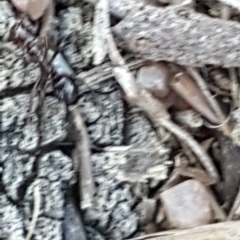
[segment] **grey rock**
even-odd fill
[[[10,240],[14,240],[18,239],[19,240],[23,240],[25,239],[24,235],[23,226],[22,216],[19,210],[10,202],[8,200],[6,196],[0,193],[0,236],[4,238],[6,238]]]
[[[93,88],[91,92],[83,95],[78,102],[80,106],[81,112],[86,123],[88,127],[88,131],[90,136],[90,139],[94,145],[103,147],[108,146],[114,146],[121,145],[123,138],[123,128],[124,124],[123,120],[124,116],[124,108],[123,103],[120,92],[117,88],[116,84],[111,80],[94,87],[99,89],[97,91]]]
[[[18,191],[19,189],[27,180],[33,173],[33,165],[35,161],[35,157],[28,154],[22,154],[18,151],[16,150],[12,150],[14,151],[1,151],[3,152],[1,160],[3,161],[3,165],[2,182],[4,185],[7,192],[8,196],[10,196],[13,200],[18,201],[19,196],[18,195]]]

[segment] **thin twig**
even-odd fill
[[[211,94],[205,81],[204,80],[195,68],[188,67],[187,70],[195,80],[199,88],[201,89],[202,93],[206,98],[206,99],[211,107],[215,113],[217,117],[221,123],[225,123],[224,122],[226,118],[222,112],[222,111],[219,105],[216,100],[215,100]],[[230,133],[230,131],[226,123],[222,125],[222,130],[225,135],[229,135]]]
[[[26,240],[30,240],[33,234],[36,227],[37,222],[40,211],[41,201],[41,195],[40,190],[38,186],[37,185],[34,189],[34,206],[32,218],[31,224],[27,235],[26,238]]]
[[[240,0],[218,0],[225,4],[231,7],[238,9],[240,12]]]
[[[237,107],[239,104],[239,100],[238,98],[239,88],[236,73],[235,68],[229,68],[228,71],[231,82],[231,93],[234,105],[234,107]],[[229,20],[231,17],[231,8],[227,5],[224,3],[222,3],[221,10],[221,18],[225,20]],[[239,3],[240,5],[240,2]]]
[[[226,217],[227,218],[225,213],[218,203],[214,194],[210,188],[208,187],[206,187],[207,192],[210,199],[212,209],[214,213],[215,220],[220,221],[226,221]]]
[[[229,221],[233,220],[234,215],[237,209],[240,205],[240,187],[239,190],[233,205],[228,215],[227,220]]]
[[[235,69],[233,68],[229,68],[228,70],[230,79],[231,81],[231,94],[233,99],[234,107],[239,107],[239,86],[237,78]]]
[[[109,4],[104,0],[99,0],[96,5],[95,8],[94,20],[93,25],[93,42],[92,47],[93,59],[93,63],[94,65],[98,65],[102,63],[104,59],[107,54],[106,37],[106,32],[109,25],[109,19],[107,14],[108,8],[107,4]]]
[[[45,12],[41,20],[41,28],[39,33],[39,37],[48,37],[53,28],[53,22],[55,10],[54,5],[54,1],[50,0],[49,3],[48,7]]]
[[[93,206],[92,205],[92,201],[95,190],[93,178],[92,174],[91,155],[91,147],[90,140],[88,134],[87,129],[82,119],[78,106],[70,106],[69,109],[73,117],[75,127],[79,135],[78,141],[76,145],[75,151],[76,151],[75,157],[79,158],[78,159],[74,161],[78,161],[80,166],[80,186],[81,200],[82,198],[81,204],[81,208],[85,208]]]
[[[213,183],[218,181],[219,177],[216,169],[210,158],[207,154],[198,143],[197,141],[192,138],[192,136],[171,121],[169,113],[166,110],[163,103],[153,97],[150,93],[145,90],[138,88],[135,81],[133,74],[131,73],[126,65],[124,60],[119,53],[115,43],[112,35],[110,31],[108,33],[107,39],[109,54],[109,56],[114,66],[113,71],[116,79],[122,88],[126,95],[126,98],[130,104],[138,106],[141,109],[146,113],[156,127],[163,127],[173,134],[190,148],[193,152],[199,159],[202,164],[213,180]]]
[[[128,239],[129,240],[187,240],[185,239],[193,240],[191,239],[200,240],[234,240],[239,239],[240,229],[239,230],[239,225],[240,221],[233,221],[231,222],[226,222],[204,225],[205,226],[200,226],[188,229],[176,230],[172,230],[160,232],[134,238]]]

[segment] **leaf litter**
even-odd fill
[[[91,31],[91,66],[78,69],[75,77],[73,72],[68,77],[84,92],[97,92],[105,82],[111,78],[117,85],[128,108],[135,109],[136,114],[142,113],[150,123],[155,134],[154,145],[160,151],[170,152],[168,159],[163,161],[162,165],[153,163],[151,158],[144,158],[139,155],[132,160],[125,157],[135,153],[154,151],[147,143],[144,150],[133,144],[107,147],[99,145],[95,147],[91,139],[91,131],[79,101],[69,104],[68,112],[72,122],[73,136],[68,136],[74,149],[69,151],[78,175],[73,183],[78,185],[77,195],[71,192],[74,201],[79,203],[72,216],[77,219],[78,229],[84,229],[83,224],[89,237],[93,235],[99,239],[165,239],[172,234],[180,235],[179,239],[193,236],[201,240],[205,235],[211,239],[221,239],[224,234],[231,239],[231,230],[239,237],[240,233],[233,220],[239,220],[240,203],[239,198],[240,171],[239,158],[240,140],[239,83],[240,43],[239,34],[240,30],[239,19],[240,2],[223,0],[219,1],[165,1],[109,0],[89,1],[85,0],[85,4],[91,4],[93,17],[87,18]],[[56,7],[61,1],[44,1],[37,4],[33,1],[12,1],[13,6],[33,21],[39,21],[41,26],[39,33],[40,38],[51,35]],[[37,186],[34,191],[34,205],[32,221],[26,240],[36,234],[37,223],[41,210],[41,194]],[[109,204],[114,192],[126,188],[126,199],[132,194],[132,202],[119,210]],[[114,221],[122,214],[123,218],[127,211],[131,212],[133,220],[128,223],[130,230],[121,231],[121,220],[116,227]],[[73,6],[81,8],[81,24],[79,31],[84,31],[85,12],[82,3],[73,1]],[[111,190],[108,197],[103,197],[107,188],[111,188],[115,185],[103,185],[109,182],[120,181],[121,187]],[[120,194],[116,194],[115,198],[120,200],[112,204],[119,205],[127,200]],[[106,209],[114,209],[120,212],[108,218]],[[103,157],[104,161],[97,164],[93,158],[100,159],[100,154],[107,154],[112,157]],[[211,229],[219,230],[219,238],[212,238]],[[64,221],[64,229],[71,229],[68,221]],[[228,221],[229,229],[218,223]],[[164,177],[155,178],[155,176],[164,172]],[[179,229],[185,229],[182,238]],[[128,58],[127,54],[132,54],[133,58]],[[107,95],[111,92],[106,86]],[[104,209],[101,216],[99,209]],[[73,189],[72,182],[68,187]],[[96,97],[95,101],[102,101]],[[132,170],[128,169],[132,163]],[[109,174],[109,179],[104,179]],[[70,240],[74,239],[73,233]]]

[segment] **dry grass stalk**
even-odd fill
[[[237,209],[238,207],[239,209],[240,203],[240,187],[239,190],[233,205],[227,217],[228,222],[229,221],[233,220],[234,215]]]
[[[53,0],[49,1],[49,4],[43,16],[42,15],[41,24],[41,28],[39,33],[39,37],[48,37],[51,32],[53,29],[53,23],[55,11],[55,5]]]
[[[222,111],[219,105],[212,95],[211,94],[205,81],[198,72],[195,68],[188,67],[187,70],[195,80],[199,88],[202,92],[209,104],[215,113],[220,122],[222,123],[221,127],[224,134],[229,136],[230,135],[230,131],[227,124],[226,119],[226,118],[222,112]]]
[[[225,4],[231,7],[238,9],[240,12],[240,1],[238,0],[218,0]]]
[[[102,63],[104,59],[107,54],[106,37],[106,32],[109,25],[109,20],[107,16],[108,6],[107,7],[107,2],[104,0],[100,0],[96,3],[95,8],[95,10],[93,26],[93,42],[92,46],[93,62],[94,65],[98,65]]]
[[[173,230],[160,232],[139,237],[130,239],[128,240],[187,240],[185,239],[193,240],[191,239],[198,240],[238,240],[240,235],[240,229],[239,227],[240,221],[233,221],[231,222],[225,222],[213,224],[206,225],[189,229],[183,230]]]
[[[195,140],[185,131],[171,121],[169,113],[166,110],[163,103],[153,97],[150,93],[145,90],[138,88],[135,81],[134,77],[131,73],[126,65],[124,60],[119,53],[111,33],[110,30],[107,35],[108,51],[109,49],[109,56],[114,66],[113,71],[116,79],[126,94],[126,98],[130,104],[137,106],[145,112],[151,120],[155,127],[163,127],[175,135],[177,138],[188,146],[198,158],[212,179],[212,183],[219,181],[219,177],[216,169],[210,158],[207,154]]]
[[[31,224],[27,235],[26,238],[26,240],[30,240],[31,239],[33,234],[36,227],[38,217],[40,212],[41,202],[41,197],[40,190],[38,186],[37,185],[34,189],[34,206],[32,218]]]
[[[235,69],[233,68],[229,68],[228,71],[230,77],[231,83],[231,92],[233,100],[234,106],[234,107],[238,107],[239,105],[239,87],[237,78]],[[229,20],[231,17],[231,8],[227,5],[223,3],[222,2],[221,14],[221,18],[225,20]],[[240,0],[239,3],[240,5]]]
[[[78,141],[75,148],[76,154],[73,155],[78,159],[74,159],[74,162],[78,162],[80,170],[79,169],[80,175],[80,184],[81,204],[81,208],[85,208],[93,206],[92,205],[92,201],[95,190],[93,176],[92,177],[91,155],[90,146],[90,142],[86,127],[84,123],[80,114],[80,109],[79,111],[78,106],[70,106],[69,109],[73,117],[75,127],[79,135]]]

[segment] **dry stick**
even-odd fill
[[[201,226],[189,229],[181,230],[173,230],[156,233],[143,236],[130,239],[128,240],[193,240],[191,239],[198,240],[235,240],[239,239],[240,233],[240,229],[239,227],[240,221],[233,221],[231,222],[225,222]]]
[[[225,4],[234,8],[238,9],[240,12],[240,0],[218,0]]]
[[[212,209],[214,213],[215,220],[220,221],[226,221],[226,217],[227,218],[225,213],[221,207],[220,206],[216,199],[216,198],[210,187],[206,187],[206,190],[208,194],[208,196],[210,200]]]
[[[93,24],[93,40],[92,47],[93,59],[93,63],[94,65],[98,65],[102,63],[104,59],[107,54],[106,37],[106,32],[109,25],[107,15],[107,4],[105,0],[99,0],[95,7],[94,21]]]
[[[195,80],[202,93],[206,98],[210,106],[211,106],[217,117],[220,121],[222,123],[224,123],[222,127],[223,134],[230,135],[230,131],[228,127],[224,121],[225,121],[225,117],[221,110],[220,106],[219,105],[215,99],[212,96],[205,81],[204,80],[200,75],[195,68],[188,67],[187,70]]]
[[[234,105],[234,107],[239,107],[239,101],[238,97],[239,93],[239,87],[237,79],[236,72],[234,68],[229,68],[228,70],[231,82],[231,94],[233,99]]]
[[[239,105],[238,92],[239,88],[236,73],[235,68],[229,68],[228,71],[230,77],[231,83],[231,93],[234,104],[234,107],[237,107]],[[225,20],[229,20],[231,17],[231,11],[230,7],[223,3],[222,2],[221,11],[221,18]]]
[[[233,220],[233,215],[234,217],[235,212],[240,205],[240,187],[239,190],[233,205],[228,215],[227,220],[229,221]]]
[[[78,160],[80,166],[80,191],[82,200],[81,203],[81,208],[85,208],[93,206],[92,205],[92,201],[95,190],[93,178],[92,173],[91,159],[90,142],[86,127],[83,121],[79,111],[78,106],[70,106],[69,109],[73,117],[74,122],[76,130],[78,131],[79,137],[76,147],[76,151],[80,156]]]
[[[54,6],[54,1],[52,0],[50,2],[49,0],[49,5],[46,11],[41,20],[41,27],[39,35],[39,37],[48,37],[53,28],[53,24],[54,12],[55,11]]]
[[[40,211],[41,201],[41,197],[40,190],[38,186],[37,185],[34,189],[34,207],[33,212],[32,219],[31,223],[30,228],[26,237],[26,240],[30,240],[33,234],[36,227],[37,221]]]
[[[207,154],[198,143],[198,142],[193,139],[190,134],[186,132],[170,120],[170,116],[165,109],[163,104],[152,96],[151,94],[144,90],[140,90],[136,84],[133,76],[125,64],[125,63],[118,51],[111,33],[110,31],[107,36],[107,40],[109,49],[109,56],[114,66],[117,66],[112,69],[116,79],[124,91],[126,95],[127,100],[132,104],[137,106],[145,112],[157,128],[158,127],[162,126],[170,132],[174,134],[180,140],[189,147],[198,158],[209,174],[212,178],[214,183],[219,182],[219,177],[216,169],[210,158]]]

